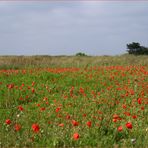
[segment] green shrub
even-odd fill
[[[88,56],[84,53],[80,52],[75,54],[77,55],[75,56]]]

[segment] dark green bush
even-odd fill
[[[77,55],[75,56],[88,56],[84,53],[80,52],[75,54]]]
[[[127,50],[129,54],[140,55],[148,55],[148,48],[140,45],[139,43],[133,42],[134,43],[127,44],[127,49],[130,49],[128,50]]]

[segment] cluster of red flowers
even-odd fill
[[[132,127],[133,127],[131,122],[128,122],[124,125],[127,127],[125,128],[132,129]],[[123,126],[120,126],[116,129],[120,132],[123,131]]]
[[[15,131],[19,131],[21,129],[21,125],[16,123],[14,126]],[[11,124],[11,120],[10,119],[6,119],[5,122],[6,125],[10,125]]]
[[[33,125],[32,123],[32,130],[36,133],[38,133],[40,129],[40,128],[38,124],[34,123]],[[21,127],[21,125],[19,124],[15,124],[14,127],[15,131],[20,131]],[[6,125],[10,125],[11,124],[11,120],[10,119],[6,119],[5,123]]]
[[[105,126],[110,127],[110,124],[118,133],[119,131],[121,135],[125,130],[129,132],[134,128],[136,128],[135,121],[138,122],[139,117],[142,116],[145,109],[145,105],[148,104],[146,94],[147,96],[147,83],[143,81],[148,74],[144,67],[135,67],[109,66],[103,67],[95,67],[87,68],[82,71],[78,68],[51,68],[43,69],[44,72],[55,73],[57,74],[62,73],[60,78],[66,77],[69,73],[74,72],[80,72],[71,76],[72,79],[82,74],[84,79],[81,84],[78,84],[82,82],[72,84],[65,89],[60,86],[61,85],[53,87],[43,82],[42,84],[38,84],[34,81],[29,84],[29,85],[24,82],[20,85],[17,86],[16,84],[12,83],[5,84],[5,87],[8,92],[13,93],[13,90],[18,90],[20,94],[18,101],[20,105],[16,107],[17,113],[19,112],[18,116],[22,114],[27,114],[27,107],[23,106],[23,102],[32,103],[33,109],[37,109],[37,113],[41,119],[46,117],[50,119],[44,124],[57,126],[58,130],[62,130],[67,127],[73,129],[72,139],[77,140],[82,137],[81,132],[81,128],[89,131],[95,127]],[[6,119],[4,122],[7,127],[13,126],[13,129],[17,132],[24,128],[23,124],[17,120]],[[40,122],[31,122],[30,127],[33,133],[40,133],[41,129],[44,128]],[[50,81],[51,85],[56,82],[56,78],[51,78]],[[23,70],[22,73],[27,75],[27,71]],[[32,75],[33,70],[28,72]],[[8,73],[6,72],[8,75],[12,72],[8,71]],[[46,92],[47,96],[44,96],[44,92]],[[34,70],[35,74],[38,70]],[[0,86],[4,83],[0,82]],[[119,81],[123,79],[123,82]],[[103,126],[102,123],[106,123]],[[41,97],[40,100],[37,98]],[[16,72],[19,74],[19,71]],[[49,117],[54,116],[51,118]]]

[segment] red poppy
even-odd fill
[[[124,103],[122,106],[123,109],[126,109],[126,105]]]
[[[117,119],[113,119],[113,122],[117,122]]]
[[[117,130],[120,132],[123,130],[122,126],[119,126]]]
[[[92,122],[90,121],[89,121],[86,123],[88,127],[91,127],[92,126]]]
[[[79,124],[77,121],[73,120],[72,121],[73,126],[78,126]]]
[[[130,116],[131,115],[130,112],[125,112],[123,113],[127,116]]]
[[[86,117],[88,115],[84,114],[83,113],[83,117]]]
[[[24,100],[21,96],[19,99],[19,100],[23,101]]]
[[[43,107],[39,109],[41,110],[39,111],[43,111],[47,108]]]
[[[49,98],[45,97],[44,96],[43,101],[47,101],[48,99]]]
[[[74,133],[73,135],[73,139],[76,140],[78,140],[80,136],[79,135],[78,133]]]
[[[143,107],[142,105],[141,110],[144,110],[144,106]]]
[[[139,103],[137,104],[142,104],[142,98],[138,98],[137,102]]]
[[[18,106],[18,108],[21,112],[22,111],[25,109],[21,106]]]
[[[21,129],[21,125],[20,124],[16,124],[14,125],[15,131],[19,131]]]
[[[35,84],[35,82],[32,82],[32,86],[36,85]]]
[[[113,122],[117,122],[117,121],[122,119],[118,116],[120,115],[114,114],[113,117]]]
[[[11,120],[10,119],[6,119],[5,123],[8,125],[11,124]]]
[[[84,94],[84,89],[81,87],[80,86],[79,92],[82,94]]]
[[[32,130],[37,133],[37,131],[38,133],[40,128],[39,125],[34,123],[33,125],[32,123]]]
[[[126,126],[128,129],[132,129],[132,124],[133,123],[129,122],[127,124],[126,122]]]
[[[38,107],[40,107],[40,104],[37,104]]]
[[[66,119],[70,119],[70,115],[68,115],[67,114]]]
[[[130,89],[132,90],[129,90],[130,94],[133,95],[135,94],[134,90]]]
[[[56,107],[56,112],[58,112],[62,109],[59,107],[57,109]]]
[[[6,86],[10,89],[12,89],[14,86],[14,84],[9,84]]]
[[[32,93],[35,93],[35,89],[33,87],[32,89]]]
[[[132,118],[135,119],[138,117],[135,115],[133,115]]]
[[[116,114],[114,114],[113,117],[113,119],[118,119],[120,117]]]
[[[65,124],[61,123],[57,126],[62,127],[64,127],[64,125]]]

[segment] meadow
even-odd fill
[[[97,56],[93,57],[89,56],[85,57],[67,56],[14,56],[1,56],[0,59],[0,147],[103,147],[116,147],[114,148],[123,147],[148,147],[148,91],[148,56],[141,56],[123,55],[121,56]]]

